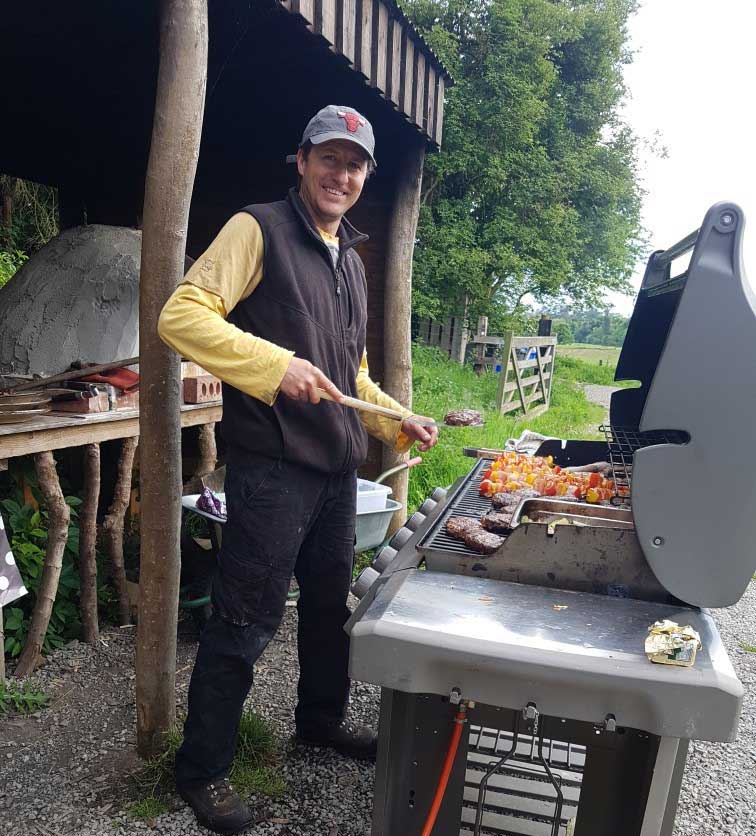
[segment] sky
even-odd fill
[[[633,63],[624,69],[628,98],[622,113],[641,140],[652,141],[657,131],[660,143],[668,149],[666,160],[642,148],[640,155],[644,188],[643,223],[650,236],[648,253],[668,247],[699,227],[710,204],[727,199],[740,205],[746,216],[744,263],[752,285],[756,282],[756,116],[756,44],[756,4],[748,0],[642,0],[642,7],[629,23],[630,47],[635,53]],[[619,313],[630,314],[635,298],[612,294],[610,300]],[[645,262],[638,263],[633,283],[636,291],[642,278]]]

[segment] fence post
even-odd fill
[[[499,378],[496,399],[496,406],[499,413],[501,413],[506,397],[506,387],[511,358],[512,342],[514,335],[514,331],[507,331],[504,335],[504,341],[502,345],[502,369]]]

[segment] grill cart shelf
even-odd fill
[[[432,834],[441,836],[671,836],[690,739],[731,742],[736,735],[743,693],[707,608],[737,602],[756,568],[756,551],[750,546],[750,529],[756,516],[756,484],[740,454],[756,431],[756,369],[751,360],[756,339],[756,302],[741,272],[743,213],[731,203],[710,208],[701,228],[674,247],[651,256],[618,364],[617,379],[640,380],[640,387],[614,393],[604,441],[548,441],[537,451],[564,466],[609,460],[621,491],[607,507],[547,498],[525,500],[514,515],[513,529],[493,555],[479,555],[446,533],[449,516],[481,516],[491,504],[477,492],[486,461],[479,461],[448,490],[437,489],[359,577],[353,590],[361,599],[349,623],[352,676],[383,687],[372,836],[420,835],[436,794],[459,706],[468,709]],[[665,617],[698,630],[703,646],[691,668],[652,664],[643,652],[648,626]],[[689,269],[673,277],[671,261],[692,248]],[[579,524],[552,525],[562,518]]]

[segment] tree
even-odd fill
[[[406,10],[456,79],[447,96],[443,151],[427,158],[415,260],[413,305],[417,314],[439,318],[454,312],[466,296],[471,320],[482,314],[506,318],[517,311],[528,294],[539,301],[567,296],[581,302],[598,302],[607,289],[626,291],[642,234],[639,221],[641,194],[636,177],[635,138],[616,113],[624,93],[621,68],[628,60],[626,21],[635,8],[635,0],[575,0],[569,3],[550,0],[409,0]]]

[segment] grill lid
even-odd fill
[[[756,481],[743,451],[752,451],[756,442],[756,365],[752,362],[756,335],[756,297],[745,279],[742,261],[743,211],[734,204],[718,203],[709,210],[699,230],[665,252],[652,254],[620,358],[616,379],[637,378],[642,388],[614,393],[611,411],[612,423],[645,433],[674,430],[688,438],[687,443],[669,443],[671,439],[640,448],[633,455],[632,501],[637,533],[647,561],[663,586],[679,599],[701,607],[731,606],[741,597],[756,569],[756,551],[753,547],[753,522],[756,517]],[[690,264],[682,276],[670,277],[670,261],[693,248]]]

